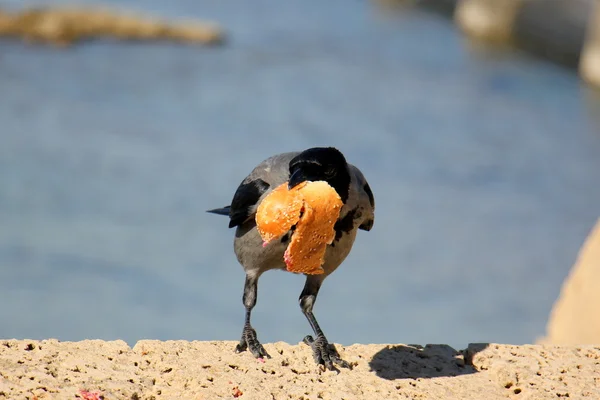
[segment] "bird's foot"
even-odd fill
[[[242,352],[248,349],[256,358],[271,358],[262,345],[258,340],[256,332],[248,323],[244,328],[240,342],[236,347],[236,353]]]
[[[315,361],[317,364],[322,365],[327,369],[331,371],[337,370],[334,364],[336,364],[344,368],[352,369],[352,365],[341,358],[334,345],[329,343],[324,336],[318,336],[316,340],[308,334],[303,341],[312,348]]]

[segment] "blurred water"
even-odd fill
[[[477,340],[525,344],[543,333],[547,316],[580,245],[600,213],[600,129],[591,116],[598,113],[598,103],[589,104],[575,73],[515,52],[471,52],[449,20],[415,10],[386,16],[368,2],[299,0],[277,3],[265,1],[105,1],[163,16],[208,18],[222,23],[232,36],[228,45],[216,49],[157,44],[95,42],[64,51],[0,41],[0,274],[0,338],[123,339],[132,344],[139,339],[239,339],[243,320],[242,293],[243,273],[232,251],[233,232],[226,228],[227,220],[203,211],[228,204],[238,183],[253,166],[273,153],[323,145],[336,145],[367,175],[377,201],[375,230],[360,233],[351,257],[324,285],[314,311],[327,335],[334,342],[448,343],[458,347]],[[253,322],[262,340],[297,342],[310,330],[296,303],[304,278],[272,271],[261,278]],[[0,1],[0,6],[36,3],[34,1]]]

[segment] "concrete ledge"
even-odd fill
[[[132,349],[123,341],[88,340],[79,342],[60,342],[56,340],[0,340],[0,398],[13,399],[198,399],[240,398],[245,399],[355,399],[359,398],[480,399],[554,399],[561,397],[599,399],[600,395],[600,346],[564,346],[473,344],[463,351],[456,351],[447,345],[366,345],[338,346],[341,356],[354,365],[354,369],[339,372],[321,371],[313,362],[311,353],[307,345],[291,345],[281,342],[264,345],[273,358],[261,361],[253,358],[249,353],[234,354],[235,342],[140,341]]]

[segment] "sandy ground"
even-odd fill
[[[556,399],[562,397],[600,399],[600,346],[515,346],[491,344],[472,344],[464,351],[457,351],[445,345],[367,345],[337,346],[342,356],[354,365],[353,371],[343,370],[339,373],[321,370],[315,365],[309,347],[303,344],[291,345],[282,342],[264,345],[273,358],[262,361],[252,358],[249,353],[234,354],[235,342],[140,341],[132,349],[123,341],[88,340],[77,342],[18,340],[1,340],[0,345],[0,399],[220,399],[224,398],[261,399],[336,399],[380,398],[393,399]]]

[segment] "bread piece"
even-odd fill
[[[286,182],[276,188],[262,200],[257,209],[255,220],[257,224],[257,228],[264,242],[263,247],[267,245],[272,240],[282,236],[290,230],[299,220],[304,203],[303,199],[299,194],[297,189],[300,185],[289,191]]]
[[[327,246],[332,243],[335,237],[334,225],[338,218],[343,204],[338,194],[327,182],[321,181],[305,182],[288,191],[286,183],[276,188],[262,201],[257,210],[256,218],[258,230],[266,244],[276,238],[283,236],[296,224],[296,228],[292,233],[289,244],[284,254],[284,259],[288,271],[297,273],[312,274],[320,274],[324,272],[322,267]]]

